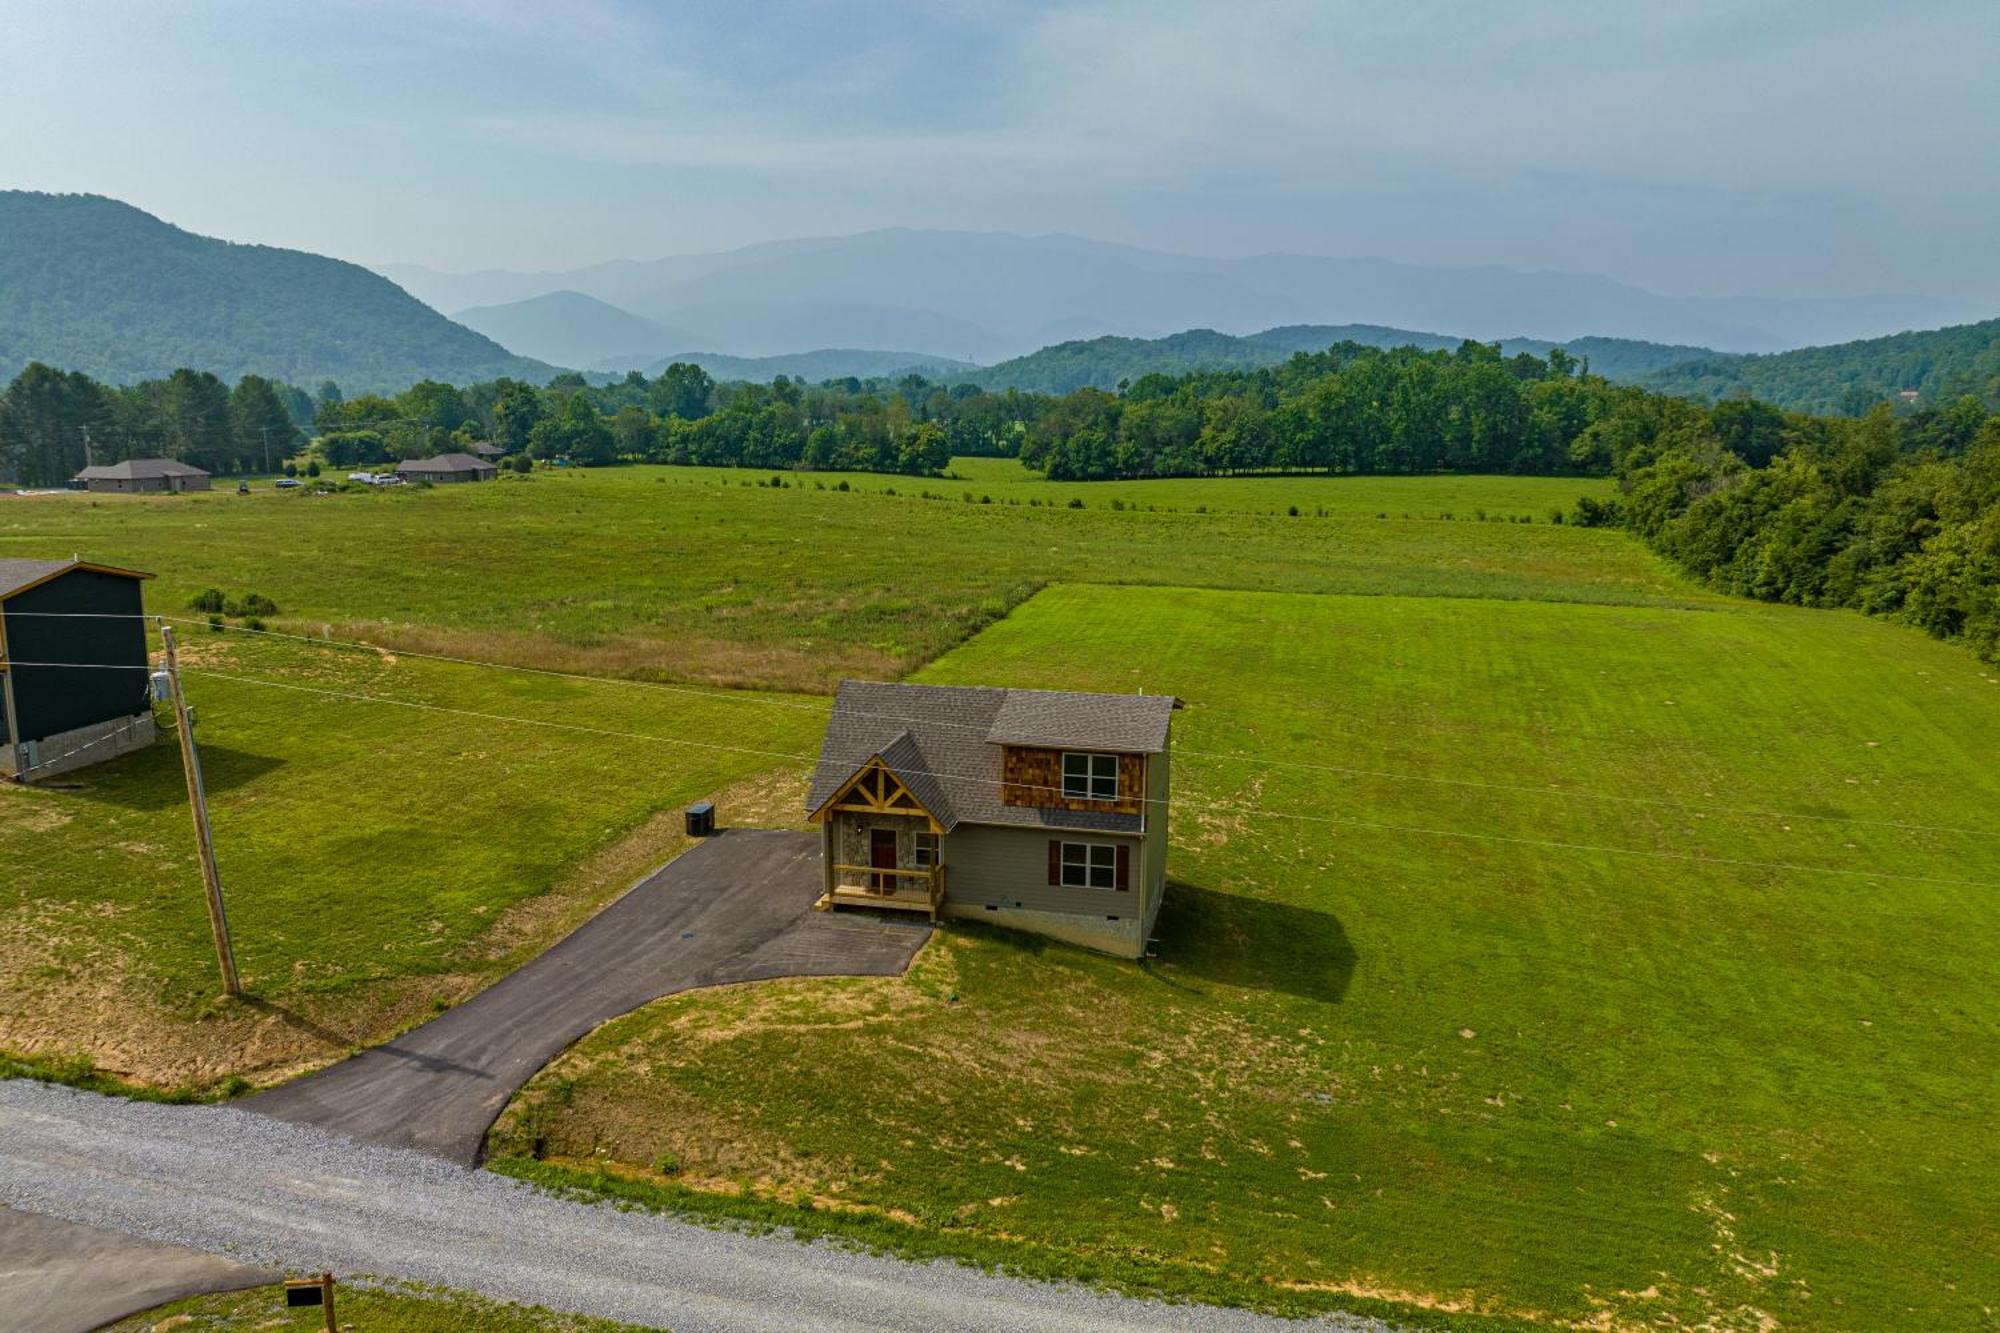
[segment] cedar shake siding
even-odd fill
[[[1119,799],[1108,801],[1063,796],[1063,749],[1002,746],[1002,803],[1011,806],[1144,816],[1146,756],[1138,754],[1117,754]],[[1101,751],[1071,751],[1075,753],[1108,753]]]

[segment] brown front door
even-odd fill
[[[877,869],[895,869],[897,865],[897,837],[894,829],[872,828],[871,833],[871,866]],[[896,877],[891,875],[876,875],[872,877],[875,892],[888,892],[894,890]]]

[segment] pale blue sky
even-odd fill
[[[2000,302],[2000,4],[1993,0],[1743,0],[1181,4],[1162,1],[649,5],[614,3],[22,3],[0,0],[0,187],[94,191],[126,199],[193,230],[379,262],[406,260],[442,267],[561,267],[896,225],[1073,233],[1213,255],[1273,250],[1600,272],[1673,293],[1827,295],[1903,290]]]

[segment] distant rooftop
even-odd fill
[[[112,464],[87,467],[76,474],[77,479],[89,481],[93,479],[122,480],[158,479],[168,477],[209,477],[208,471],[174,460],[161,458],[127,460]]]
[[[461,452],[420,459],[405,460],[397,464],[396,471],[400,473],[421,472],[454,472],[492,469],[493,463]]]

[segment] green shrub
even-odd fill
[[[187,608],[195,612],[214,613],[224,611],[227,603],[226,597],[222,590],[212,587],[202,591],[188,601]]]
[[[244,595],[241,599],[232,601],[221,608],[231,617],[255,617],[278,614],[278,606],[268,598],[253,591]]]

